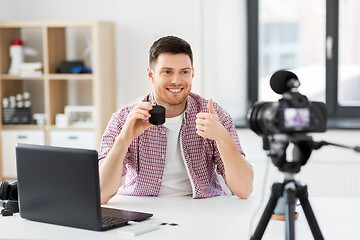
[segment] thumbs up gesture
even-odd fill
[[[216,114],[216,112],[213,106],[212,99],[209,99],[207,106],[210,114]]]
[[[219,120],[211,99],[209,99],[207,107],[208,107],[208,113],[201,112],[196,115],[196,133],[201,136],[208,139],[213,140],[218,140],[221,136],[221,132],[222,134],[224,130],[226,131],[225,127],[221,124]]]

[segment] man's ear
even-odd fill
[[[154,75],[152,70],[150,66],[147,68],[147,74],[149,78],[149,79],[153,84],[154,82],[154,76],[152,75]]]
[[[196,69],[192,68],[192,78],[194,78],[194,70]]]

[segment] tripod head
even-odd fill
[[[272,163],[282,172],[295,174],[300,172],[302,166],[305,165],[310,157],[313,150],[317,150],[325,146],[334,146],[353,150],[360,153],[360,146],[352,147],[340,144],[323,141],[317,142],[313,141],[312,137],[304,133],[297,133],[295,134],[280,134],[265,136],[263,138],[263,149],[267,151],[267,155],[271,158]],[[286,150],[291,142],[294,146],[292,156],[293,158],[291,162],[287,160]]]
[[[312,152],[313,148],[313,141],[311,137],[305,134],[287,135],[289,134],[277,134],[263,137],[263,149],[267,151],[267,155],[270,157],[272,162],[281,172],[292,173],[296,174],[296,173],[300,172],[301,166],[306,164]],[[286,151],[290,143],[294,145],[292,157],[293,157],[292,161],[288,161]]]

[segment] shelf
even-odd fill
[[[45,126],[41,126],[33,124],[16,124],[11,125],[2,125],[2,129],[5,130],[14,130],[31,129],[41,129],[39,130],[45,129]]]
[[[103,133],[113,112],[116,112],[115,81],[114,24],[109,21],[20,21],[0,22],[0,100],[28,92],[30,96],[31,106],[31,124],[18,124],[4,125],[0,122],[0,143],[0,178],[16,177],[8,173],[9,166],[13,171],[15,168],[15,155],[7,155],[10,142],[8,138],[4,138],[1,134],[16,132],[22,134],[26,132],[32,137],[32,131],[36,135],[39,131],[41,135],[38,140],[43,144],[50,145],[56,142],[52,137],[59,133],[64,135],[81,133],[76,146],[95,148],[99,145]],[[17,38],[24,40],[24,45],[37,50],[38,54],[34,56],[28,56],[24,57],[24,62],[41,62],[43,67],[41,76],[25,76],[8,74],[12,60],[9,49],[12,41]],[[56,115],[65,113],[66,106],[90,106],[93,110],[93,125],[72,125],[62,128],[56,126]],[[58,73],[62,61],[82,61],[84,65],[92,68],[94,73],[82,73],[78,74],[66,73]],[[40,113],[46,115],[46,124],[42,126],[36,125],[32,118],[34,113]],[[83,54],[91,47],[91,54]],[[77,122],[76,118],[69,123]],[[0,116],[2,111],[0,103]],[[18,102],[23,100],[18,97]],[[15,137],[14,142],[19,141]]]
[[[11,124],[7,125],[2,125],[2,130],[31,130],[35,129],[44,130],[96,130],[96,128],[94,127],[85,127],[73,126],[69,126],[64,128],[62,127],[58,127],[54,125],[49,125],[51,126],[45,125],[47,126],[42,126],[34,124]]]
[[[44,75],[40,76],[27,76],[13,75],[5,74],[1,74],[1,76],[0,76],[2,80],[44,80]]]
[[[93,74],[46,74],[39,76],[23,76],[17,75],[1,74],[0,78],[4,80],[44,80],[45,77],[47,77],[51,80],[93,80]]]
[[[99,21],[93,20],[76,21],[66,20],[59,21],[55,20],[51,21],[18,21],[0,22],[0,27],[3,28],[31,28],[38,27],[36,28],[46,27],[62,27],[66,26],[77,27],[85,27],[94,26],[99,23]]]
[[[48,128],[51,130],[95,130],[95,128],[93,127],[83,127],[75,126],[61,127],[57,127],[54,125],[52,125]]]
[[[93,74],[49,74],[48,76],[50,80],[92,80],[93,78]]]

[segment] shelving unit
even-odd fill
[[[33,121],[29,124],[4,124],[0,121],[0,145],[1,149],[0,160],[0,179],[16,178],[15,153],[15,142],[27,142],[41,144],[98,149],[104,131],[112,113],[116,110],[115,95],[115,68],[114,45],[114,24],[110,22],[96,21],[20,21],[18,22],[0,22],[0,99],[26,91],[30,92],[32,104],[31,113],[41,113],[46,115],[46,123],[42,126],[36,125]],[[11,61],[9,50],[11,43],[14,38],[19,38],[23,40],[26,47],[30,47],[36,49],[39,55],[35,57],[25,57],[25,62],[43,62],[43,74],[39,76],[16,76],[8,74]],[[64,109],[66,105],[87,106],[92,106],[94,110],[93,127],[85,126],[70,126],[60,128],[56,126],[56,115],[64,113]],[[65,60],[69,61],[78,60],[83,60],[87,66],[92,68],[93,74],[58,74],[60,63]],[[92,57],[82,55],[87,46],[91,40]],[[32,140],[31,134],[36,134],[36,140]],[[2,120],[2,110],[0,116]]]

